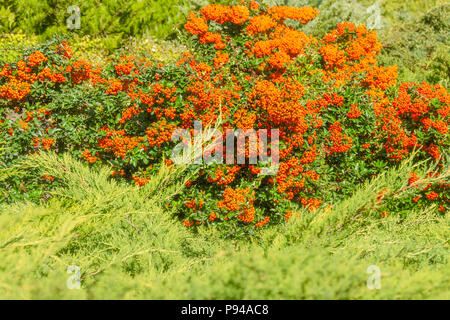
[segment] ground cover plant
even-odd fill
[[[77,56],[69,41],[62,36],[25,48],[21,57],[11,56],[0,67],[0,178],[1,270],[0,282],[4,297],[127,298],[199,298],[203,299],[286,298],[446,298],[448,270],[449,149],[450,97],[440,77],[428,77],[432,83],[407,81],[405,71],[398,82],[398,66],[378,62],[384,48],[375,31],[345,20],[319,36],[307,26],[321,15],[315,7],[294,7],[250,1],[212,3],[189,13],[179,38],[187,52],[174,51],[173,59],[160,59],[133,45],[104,61]],[[244,140],[244,150],[233,150],[231,163],[226,162],[228,145],[218,149],[209,135],[194,128],[199,121],[204,129],[215,128],[223,141],[240,142],[228,130],[279,130],[278,148],[260,137]],[[176,164],[171,154],[179,143],[193,144],[199,138],[198,152],[212,149],[217,162]],[[376,264],[386,271],[384,291],[369,291],[365,284],[367,266]],[[65,287],[66,269],[73,264],[81,267],[84,291],[70,291]],[[280,159],[273,175],[260,175],[269,165],[266,161],[250,162],[254,154],[261,155],[261,146],[268,147],[270,159]],[[177,129],[184,129],[192,135],[186,140],[172,138]],[[218,281],[217,269],[225,270]],[[15,273],[18,282],[7,280]],[[320,276],[314,266],[323,266]]]
[[[391,215],[382,219],[366,210],[372,205],[366,201],[369,196],[375,196],[388,186],[398,196],[407,198],[412,194],[405,183],[412,169],[426,176],[428,169],[422,164],[416,164],[410,159],[356,189],[353,195],[330,210],[320,209],[313,214],[306,210],[285,224],[263,229],[251,240],[226,240],[214,226],[200,226],[195,233],[173,220],[161,204],[185,187],[181,169],[175,174],[166,167],[143,188],[127,185],[110,179],[112,168],[95,170],[67,155],[59,157],[53,153],[43,153],[28,159],[20,169],[37,168],[41,174],[50,172],[63,182],[50,201],[43,203],[22,202],[0,205],[0,268],[0,299],[274,299],[448,299],[448,227],[448,215],[435,215],[431,209],[414,210],[403,215]],[[381,290],[367,289],[367,268],[375,264],[381,268]],[[80,267],[81,290],[68,290],[66,285],[71,275],[67,273],[69,266]],[[173,189],[157,192],[163,181],[173,181]]]

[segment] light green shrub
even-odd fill
[[[169,178],[164,170],[142,189],[121,185],[109,180],[110,169],[104,168],[96,173],[67,156],[59,157],[48,153],[28,160],[26,167],[36,167],[63,180],[64,188],[55,193],[52,199],[39,205],[24,202],[0,207],[0,298],[9,299],[206,299],[448,299],[449,274],[448,259],[449,215],[436,216],[425,209],[402,216],[395,215],[382,219],[368,212],[355,218],[362,208],[368,205],[366,197],[389,185],[397,191],[412,168],[409,162],[364,185],[349,199],[331,209],[312,214],[305,211],[285,225],[263,229],[259,235],[246,241],[222,240],[214,228],[200,227],[195,234],[173,220],[159,205],[162,193],[154,193],[162,179],[166,181],[177,181],[177,173]],[[66,285],[69,275],[66,268],[71,265],[80,266],[82,290],[69,290]],[[381,290],[369,290],[366,283],[368,276],[367,269],[372,264],[381,269]],[[172,189],[163,193],[169,197],[177,192]],[[173,185],[184,185],[181,181]]]

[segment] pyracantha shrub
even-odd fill
[[[71,152],[96,168],[108,163],[115,167],[114,178],[127,180],[139,186],[145,185],[162,163],[172,166],[171,154],[178,141],[171,141],[175,129],[187,129],[195,138],[194,121],[201,121],[204,128],[218,126],[225,142],[228,130],[279,129],[279,168],[274,175],[260,175],[267,162],[249,163],[251,143],[246,141],[245,164],[238,164],[238,153],[231,163],[193,164],[187,168],[199,172],[187,185],[182,194],[169,204],[177,212],[185,225],[213,224],[229,232],[252,232],[263,225],[285,221],[303,206],[313,211],[322,206],[328,206],[350,194],[357,185],[405,159],[415,150],[419,150],[417,158],[440,162],[434,175],[439,176],[446,167],[442,156],[449,148],[450,96],[442,86],[410,83],[396,84],[397,68],[377,65],[377,56],[382,48],[375,31],[343,21],[331,32],[318,39],[304,33],[301,27],[319,15],[318,9],[310,7],[267,6],[253,1],[244,1],[232,6],[210,4],[197,13],[191,12],[185,25],[190,49],[176,63],[164,65],[153,61],[131,57],[113,57],[102,69],[85,61],[73,61],[68,43],[51,42],[26,55],[22,60],[4,65],[0,72],[0,98],[3,102],[1,132],[14,151],[5,155],[1,166],[7,166],[26,154],[50,149],[59,152]],[[402,205],[409,207],[427,202],[436,203],[440,211],[448,210],[448,183],[417,187],[417,195]],[[265,144],[258,136],[256,145]],[[269,148],[269,158],[276,151]]]

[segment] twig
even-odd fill
[[[140,230],[131,220],[130,215],[128,215],[127,218],[127,220],[133,228],[137,231],[140,236],[142,232]]]

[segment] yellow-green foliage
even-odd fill
[[[63,182],[64,188],[55,192],[49,202],[38,205],[25,202],[1,206],[0,214],[0,298],[113,299],[133,298],[174,299],[344,299],[348,298],[389,299],[433,298],[448,299],[448,288],[450,284],[448,257],[449,215],[436,216],[427,210],[382,218],[370,212],[379,191],[388,187],[390,196],[407,196],[404,181],[413,167],[410,161],[361,187],[352,197],[328,210],[313,213],[302,212],[285,225],[264,229],[256,237],[239,242],[221,239],[216,229],[200,228],[194,233],[175,220],[161,206],[184,187],[183,168],[172,170],[164,168],[142,189],[121,185],[109,179],[111,171],[107,167],[96,173],[68,156],[58,157],[51,153],[33,157],[25,164],[25,168],[39,168],[41,172],[52,175]],[[370,265],[377,265],[381,271],[381,290],[368,290],[366,283],[369,274],[365,272]],[[68,277],[67,268],[73,264],[81,268],[81,290],[69,290],[66,285]],[[423,174],[425,169],[416,167]]]
[[[143,58],[148,58],[155,59],[161,62],[172,62],[178,59],[182,53],[189,50],[185,46],[180,43],[176,41],[169,41],[159,40],[151,36],[143,36],[142,38],[138,38],[132,37],[123,41],[122,47],[119,51],[121,55],[125,56],[129,55],[138,57]]]
[[[339,23],[343,21],[349,21],[356,24],[372,25],[375,21],[374,19],[379,13],[380,17],[380,24],[376,26],[378,32],[382,36],[391,29],[401,24],[410,22],[421,16],[434,7],[448,3],[444,0],[412,0],[408,1],[396,0],[314,0],[310,1],[306,0],[265,0],[270,4],[281,4],[300,7],[306,5],[316,6],[320,10],[320,15],[314,20],[305,26],[309,33],[320,36],[332,30]]]
[[[148,33],[159,38],[173,37],[176,33],[176,28],[183,23],[190,9],[197,9],[206,2],[202,0],[151,0],[131,1],[123,0],[105,0],[101,1],[87,0],[76,2],[69,0],[3,0],[0,5],[0,33],[19,32],[38,35],[42,40],[51,38],[54,34],[68,33],[82,36],[89,35],[95,37],[108,38],[107,49],[116,48],[120,45],[120,41],[130,36],[140,37],[143,33]],[[74,5],[78,6],[80,17],[79,29],[74,28],[68,29],[67,22],[75,12],[69,8]]]
[[[400,81],[419,82],[425,81],[434,84],[438,83],[448,88],[450,79],[450,25],[448,17],[450,14],[450,4],[446,4],[437,6],[425,12],[421,15],[405,23],[400,23],[394,26],[382,34],[385,46],[380,57],[380,63],[387,65],[397,64],[399,67],[399,77]]]
[[[15,61],[22,56],[23,49],[36,45],[38,42],[37,37],[32,35],[18,34],[11,34],[5,33],[0,35],[0,65],[11,61]]]
[[[75,35],[67,40],[75,53],[73,59],[85,60],[97,65],[103,65],[111,55],[115,53],[124,56],[128,56],[132,55],[141,58],[148,58],[163,62],[174,62],[183,52],[187,50],[185,46],[176,41],[166,41],[150,36],[144,36],[140,38],[131,37],[122,41],[121,49],[113,50],[108,49],[107,38],[87,36],[81,36]],[[39,42],[37,37],[23,34],[4,34],[0,36],[0,65],[11,61],[15,61],[21,58],[25,49],[38,45]]]

